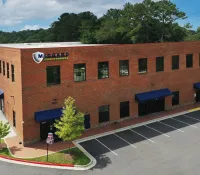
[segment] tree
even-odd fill
[[[10,128],[9,123],[2,124],[4,123],[1,121],[0,122],[0,146],[2,143],[2,139],[8,135],[10,131]]]
[[[80,22],[79,33],[80,31],[80,40],[82,43],[86,43],[88,44],[92,43],[92,44],[96,43],[95,34],[95,32],[98,26],[98,23],[97,16],[96,16],[92,13],[88,11],[86,12],[80,13],[78,14]]]
[[[76,139],[81,136],[83,131],[84,131],[84,114],[76,110],[75,101],[72,97],[67,97],[69,98],[65,100],[63,110],[63,114],[59,121],[57,119],[54,125],[57,130],[56,133],[60,139],[61,138],[64,141],[72,141]]]
[[[157,2],[153,5],[155,6],[154,8],[155,12],[154,17],[156,19],[160,22],[160,32],[161,30],[160,42],[164,42],[166,36],[168,35],[165,35],[166,31],[166,28],[168,31],[169,27],[169,26],[173,25],[174,22],[181,19],[186,19],[187,17],[185,13],[179,10],[176,6],[177,5],[173,3],[169,0],[162,0]]]

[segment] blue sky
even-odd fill
[[[97,1],[91,0],[27,0],[1,0],[0,7],[0,30],[7,31],[13,31],[13,30],[17,31],[25,29],[29,29],[48,28],[53,21],[57,20],[60,15],[65,12],[70,12],[78,13],[84,11],[91,11],[99,17],[103,15],[108,9],[113,8],[122,8],[125,3],[128,2],[134,3],[138,2],[142,2],[142,0],[95,0]],[[200,0],[172,0],[177,6],[182,11],[186,12],[188,19],[183,21],[179,21],[180,25],[183,25],[189,22],[193,25],[193,29],[196,29],[200,24],[200,10],[199,12]]]

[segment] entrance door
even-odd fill
[[[84,116],[85,120],[84,121],[85,129],[89,129],[90,127],[90,114]]]
[[[152,113],[161,112],[159,111],[164,111],[165,107],[165,98],[160,98],[162,99],[156,99],[144,102],[145,103],[139,103],[138,106],[138,110],[139,116],[142,116],[147,115]]]
[[[198,91],[196,91],[196,102],[200,102],[200,90]]]
[[[4,114],[4,99],[0,99],[0,109]]]
[[[46,140],[47,137],[49,132],[50,132],[49,122],[47,121],[43,122],[41,122],[40,125],[40,136],[41,140]]]
[[[56,132],[56,128],[54,126],[55,120],[48,120],[50,121],[41,122],[40,125],[40,136],[41,140],[46,140],[47,137],[49,132],[53,133],[54,139],[55,142],[60,141],[62,140],[59,138],[58,137],[55,133]]]
[[[146,102],[142,103],[139,103],[138,106],[138,110],[139,116],[143,116],[148,114],[148,103]]]

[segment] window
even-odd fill
[[[56,85],[60,84],[60,66],[47,66],[46,70],[47,72],[47,86]]]
[[[7,78],[10,78],[10,73],[9,70],[10,72],[9,67],[9,63],[7,63]]]
[[[199,55],[199,68],[200,66],[200,53]]]
[[[120,76],[128,76],[129,74],[129,60],[120,60],[119,62]]]
[[[139,60],[139,64],[138,69],[139,67],[139,73],[147,73],[147,58],[140,58]]]
[[[3,60],[3,74],[5,77],[5,62]]]
[[[120,118],[128,117],[130,115],[129,108],[129,101],[125,101],[127,102],[121,102],[120,105]]]
[[[74,81],[77,82],[86,81],[86,64],[75,64],[74,67]]]
[[[2,61],[0,59],[0,73],[2,73]]]
[[[172,92],[172,106],[179,105],[179,91],[174,91],[176,92]]]
[[[16,81],[15,80],[14,69],[14,65],[11,65],[12,77],[12,82]]]
[[[164,71],[164,57],[156,57],[156,72],[160,72]]]
[[[187,54],[186,57],[186,68],[190,68],[193,67],[193,54]]]
[[[99,62],[98,65],[98,79],[102,79],[109,78],[109,67],[108,62]]]
[[[13,113],[13,126],[16,127],[16,114],[14,110]]]
[[[109,121],[109,105],[104,105],[106,106],[100,106],[99,109],[99,123],[101,123]]]
[[[177,55],[173,56],[172,57],[172,70],[180,69],[179,68],[179,56]]]

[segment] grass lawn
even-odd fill
[[[0,155],[11,157],[12,157],[10,154],[8,149],[6,148],[2,148],[4,149],[0,150]],[[5,144],[4,140],[2,138],[1,143],[1,144]]]
[[[77,147],[70,149],[70,151],[71,154],[69,154],[69,150],[66,150],[52,154],[51,153],[48,157],[48,162],[51,163],[71,164],[78,165],[87,165],[90,161],[90,159],[80,150]],[[13,156],[11,154],[10,156],[9,150],[6,148],[2,148],[4,149],[0,150],[0,155],[11,157]],[[45,162],[47,161],[46,156],[44,156],[40,157],[31,159],[25,159],[28,160],[40,162]],[[3,144],[3,141],[2,142]]]
[[[87,165],[90,161],[90,159],[81,151],[77,148],[72,148],[70,151],[71,154],[69,154],[69,150],[66,150],[52,154],[51,153],[48,157],[48,162],[53,163],[69,164],[80,165]],[[44,156],[40,157],[31,159],[27,159],[30,160],[40,162],[46,162],[47,158],[46,156]]]

